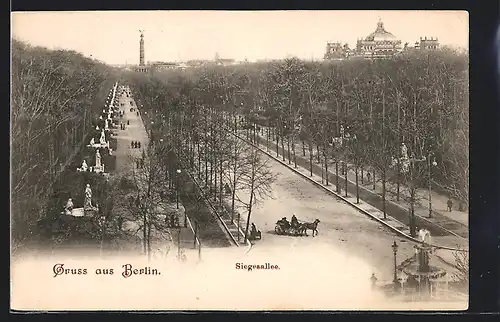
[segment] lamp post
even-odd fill
[[[151,143],[154,143],[153,133],[153,129],[154,121],[151,121],[151,125],[150,136]]]
[[[391,247],[392,247],[394,256],[394,275],[393,280],[394,286],[396,289],[398,285],[397,270],[397,256],[398,244],[394,241]]]
[[[428,159],[428,186],[429,192],[428,190],[429,209],[429,218],[433,217],[432,216],[432,183],[431,179],[432,171],[432,166],[437,166],[437,163],[434,157],[429,152]],[[431,157],[433,157],[433,161],[431,163]]]
[[[181,171],[182,170],[178,169],[176,171],[177,174],[176,179],[176,197],[177,209],[179,209],[179,177],[181,173]]]

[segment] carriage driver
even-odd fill
[[[290,226],[289,222],[287,221],[286,217],[283,217],[280,221],[282,225],[283,225],[285,229],[288,229]]]
[[[299,224],[297,219],[295,215],[293,215],[291,219],[291,227],[294,228],[298,228]]]
[[[251,225],[251,235],[254,236],[257,234],[257,230],[255,225],[253,222]]]

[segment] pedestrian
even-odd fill
[[[376,285],[377,280],[378,280],[375,275],[373,272],[370,279],[372,284],[372,288],[374,288]]]
[[[370,172],[367,172],[367,183],[369,184],[371,180],[371,176]]]
[[[127,120],[127,125],[129,125],[129,120]]]
[[[139,140],[137,143],[138,145],[139,150],[141,147],[141,143]]]
[[[465,211],[465,205],[463,201],[459,201],[459,203],[458,210],[461,211]]]
[[[447,207],[449,212],[453,211],[452,210],[453,202],[450,197],[447,202]]]
[[[136,115],[139,116],[139,112],[136,112]]]
[[[133,141],[131,141],[131,148],[134,148],[135,146],[135,142]]]
[[[139,160],[136,160],[136,166],[138,170],[140,168],[140,164]]]

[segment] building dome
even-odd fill
[[[366,41],[397,41],[396,37],[391,33],[385,30],[384,27],[382,20],[377,23],[377,27],[376,30],[365,38]]]

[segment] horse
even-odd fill
[[[299,233],[302,234],[302,233],[308,236],[307,234],[307,230],[312,230],[313,232],[312,236],[315,237],[314,232],[316,232],[316,236],[318,233],[317,226],[320,221],[321,220],[317,219],[312,223],[308,223],[306,222],[301,224],[299,228]]]

